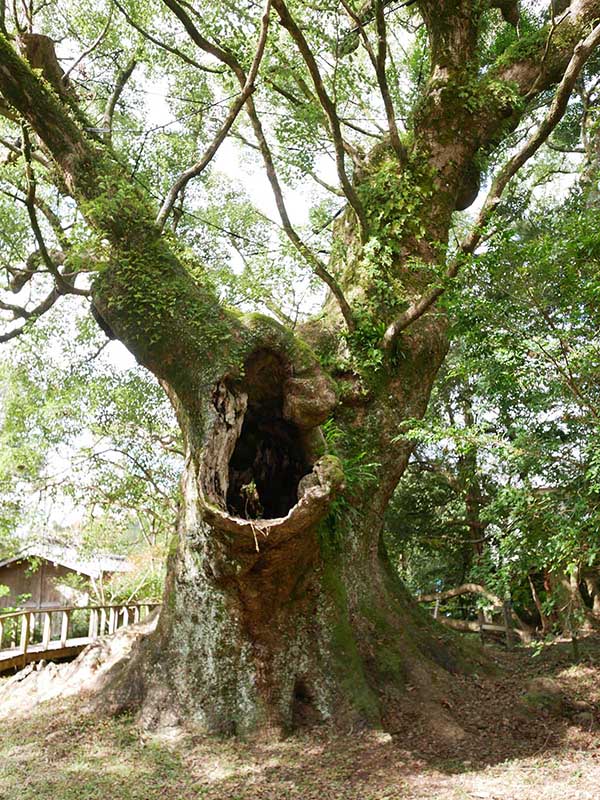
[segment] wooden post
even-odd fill
[[[479,632],[480,640],[483,647],[485,644],[484,628],[485,618],[484,612],[482,609],[478,609],[478,614]]]
[[[22,616],[21,628],[20,645],[20,653],[26,654],[28,649],[30,629],[30,616],[29,612],[25,612]]]
[[[137,624],[140,620],[140,610],[138,605],[135,605],[133,609],[133,622]]]
[[[126,605],[122,610],[123,616],[123,626],[126,627],[129,623],[129,609]]]
[[[51,612],[44,612],[43,617],[43,622],[42,645],[44,650],[47,650],[51,637]]]
[[[511,615],[511,600],[504,600],[502,607],[506,641],[506,646],[508,650],[512,650],[514,645]]]
[[[70,612],[68,611],[62,611],[61,628],[61,637],[60,639],[61,647],[65,647],[68,636],[68,632]]]
[[[105,607],[102,607],[100,613],[100,619],[99,634],[100,636],[104,635],[104,631],[105,629],[107,619],[106,616],[106,611]]]
[[[2,642],[4,635],[4,623],[0,616],[0,649],[2,649]]]
[[[436,619],[438,618],[440,602],[439,596],[435,601],[435,605],[433,614],[433,618]]]
[[[98,637],[98,624],[99,618],[98,609],[91,609],[89,622],[88,633],[89,638],[93,640]]]

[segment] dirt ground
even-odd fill
[[[43,703],[35,709],[14,711],[0,721],[0,800],[89,800],[96,798],[122,800],[271,800],[400,800],[405,798],[515,800],[600,800],[600,636],[580,642],[580,662],[573,664],[570,643],[555,643],[537,655],[529,648],[510,653],[492,647],[487,650],[500,668],[497,674],[455,678],[443,705],[465,734],[437,733],[408,714],[393,732],[353,731],[337,736],[323,726],[275,743],[216,739],[186,733],[171,741],[144,737],[128,717],[110,718],[85,715],[77,698]]]

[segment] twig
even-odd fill
[[[250,95],[254,91],[257,74],[265,49],[271,6],[271,0],[266,0],[265,6],[261,22],[261,29],[255,55],[249,72],[246,78],[241,92],[231,105],[229,112],[224,122],[202,157],[197,163],[180,174],[173,184],[166,197],[156,219],[156,224],[160,229],[164,228],[168,216],[181,192],[190,180],[200,175],[213,158],[224,140]]]

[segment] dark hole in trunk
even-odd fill
[[[292,702],[292,729],[311,727],[321,722],[320,716],[314,705],[314,701],[312,695],[307,686],[303,678],[297,678],[294,687]]]
[[[229,485],[227,495],[227,506],[230,513],[247,519],[284,517],[297,501],[297,490],[300,479],[311,470],[311,466],[306,463],[300,433],[296,426],[281,418],[271,406],[267,415],[249,406],[240,435],[229,463]]]

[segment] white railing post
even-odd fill
[[[44,650],[47,649],[50,642],[51,636],[51,612],[44,612],[43,617],[43,624],[42,645]]]
[[[70,612],[69,610],[63,610],[61,618],[61,637],[60,639],[61,647],[65,647],[68,636],[68,632]]]
[[[91,640],[95,639],[98,635],[98,622],[99,618],[98,609],[94,608],[90,610],[90,614],[88,631],[88,635]]]
[[[30,624],[30,614],[26,611],[22,616],[21,628],[20,645],[20,651],[22,654],[26,654],[28,647],[29,642]]]

